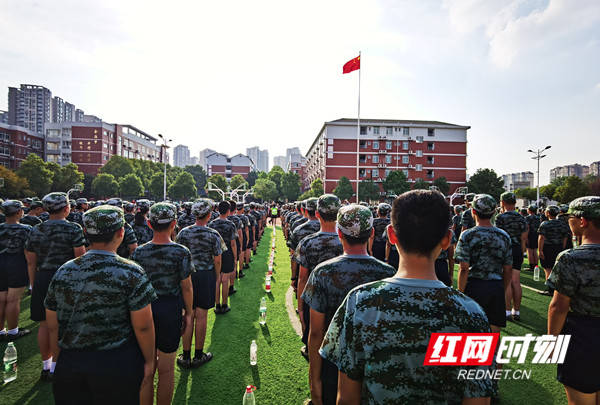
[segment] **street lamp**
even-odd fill
[[[167,191],[167,157],[166,159],[167,154],[166,151],[168,147],[168,142],[172,142],[172,139],[166,139],[162,134],[158,134],[158,135],[163,141],[163,145],[160,147],[164,148],[163,156],[164,168],[163,189],[163,201],[166,201]]]
[[[540,160],[548,155],[542,155],[542,152],[551,148],[551,146],[549,145],[542,149],[539,149],[535,151],[530,149],[527,152],[533,153],[535,155],[530,158],[537,160],[537,195],[536,204],[539,204],[540,194],[539,170],[540,164]]]

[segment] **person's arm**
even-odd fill
[[[528,237],[528,232],[527,230],[521,234],[521,248],[523,255],[526,251],[526,244]]]
[[[60,349],[58,343],[58,323],[56,311],[51,311],[53,310],[46,309],[46,321],[48,329],[50,340],[50,347],[52,355],[53,361],[57,361],[58,357],[60,353]]]
[[[567,247],[566,246],[568,240],[568,237],[564,237],[562,241],[562,248],[563,250]]]
[[[454,269],[455,264],[454,253],[455,249],[455,245],[451,244],[448,249],[448,269],[450,282],[451,286],[453,285]]]
[[[137,242],[135,243],[130,244],[126,247],[128,247],[130,255],[133,253],[138,246]]]
[[[544,260],[544,255],[543,251],[545,239],[543,235],[539,233],[538,238],[538,254],[540,259],[543,260]]]
[[[153,321],[151,305],[149,304],[139,310],[135,311],[130,311],[130,317],[132,326],[139,346],[145,361],[144,368],[144,380],[142,384],[148,384],[154,373],[155,353],[155,331]]]
[[[303,328],[305,327],[305,321],[303,315],[303,310],[304,302],[301,297],[307,282],[309,274],[308,269],[302,266],[297,264],[300,269],[298,278],[297,299],[299,315],[302,322]]]
[[[385,262],[389,262],[389,258],[391,249],[391,245],[388,240],[387,242],[386,240],[385,257]]]
[[[191,279],[191,275],[186,278],[187,279],[181,280],[180,284],[184,305],[184,322],[185,320],[184,330],[187,330],[187,328],[192,326],[193,302],[193,288]]]
[[[361,401],[362,387],[362,381],[350,379],[344,372],[338,371],[338,382],[337,405],[360,405]]]
[[[86,251],[84,246],[73,247],[73,251],[75,258],[82,256]]]
[[[368,253],[371,255],[373,255],[373,249],[374,235],[373,233],[369,239],[368,246]]]
[[[469,263],[467,262],[460,262],[459,272],[458,275],[457,286],[459,291],[464,292],[466,287],[468,277],[469,269]]]
[[[298,263],[294,260],[292,258],[291,263],[291,283],[293,287],[297,290],[298,282]],[[292,256],[293,258],[293,253]]]
[[[214,256],[213,263],[214,261],[215,272],[217,279],[220,277],[222,260],[222,255],[216,255],[218,256]]]
[[[235,263],[237,260],[237,251],[236,240],[234,239],[233,238],[230,242],[230,246],[233,256],[233,262]]]
[[[549,305],[548,312],[548,334],[556,336],[560,334],[563,328],[570,306],[570,297],[567,296],[555,290],[553,297]]]
[[[310,330],[308,339],[309,367],[309,378],[312,403],[318,405],[322,405],[322,390],[321,375],[322,359],[319,353],[319,349],[322,343],[325,333],[325,314],[314,310],[311,307],[310,314]]]
[[[25,250],[25,255],[27,263],[27,270],[28,272],[30,285],[33,286],[34,284],[37,267],[37,255],[34,251]]]
[[[503,282],[504,290],[506,291],[510,284],[512,279],[512,264],[508,265],[503,265]]]

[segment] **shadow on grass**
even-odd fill
[[[261,383],[259,371],[257,366],[250,366],[252,374],[253,385],[258,389],[262,388],[261,387]]]
[[[271,336],[268,325],[266,324],[260,326],[263,335],[268,344],[271,345],[272,341]]]

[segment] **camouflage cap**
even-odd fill
[[[144,207],[142,206],[149,207],[152,205],[148,199],[141,199],[136,201],[136,205],[139,207]]]
[[[586,197],[581,197],[574,200],[570,203],[568,213],[579,217],[583,217],[587,219],[596,219],[600,218],[600,197],[596,196],[584,196]]]
[[[212,200],[205,198],[199,198],[192,206],[192,214],[198,218],[202,218],[212,211],[214,205]]]
[[[368,207],[368,203],[364,201],[362,201],[358,204],[365,207]]]
[[[324,194],[318,198],[317,205],[317,209],[320,215],[336,215],[341,205],[341,201],[336,195],[332,194]]]
[[[381,215],[385,215],[389,214],[391,210],[391,206],[389,204],[385,203],[380,203],[377,208],[379,214]]]
[[[77,204],[88,204],[88,200],[85,198],[78,198],[76,201]]]
[[[109,205],[117,207],[122,208],[123,203],[121,199],[119,198],[112,198],[108,200],[107,199],[106,204]]]
[[[306,200],[302,200],[300,203],[302,208],[306,209]]]
[[[29,197],[26,197],[28,198],[23,199],[23,203],[30,204],[32,203],[33,199]]]
[[[103,235],[112,233],[122,228],[125,222],[123,211],[116,207],[108,205],[101,205],[87,211],[87,212],[83,214],[83,223],[85,232],[90,235]]]
[[[474,194],[476,193],[467,193],[465,196],[465,200],[468,202],[472,202],[474,199],[476,195]]]
[[[34,209],[43,207],[43,205],[41,201],[37,200],[33,200],[31,204],[30,205],[30,209]]]
[[[70,200],[69,203],[69,204],[71,208],[75,208],[76,206],[76,202],[74,200]]]
[[[136,206],[132,203],[130,202],[126,202],[124,208],[128,211],[130,211],[134,209],[135,207]]]
[[[350,204],[339,209],[337,217],[337,227],[343,234],[348,236],[357,237],[373,228],[373,217],[370,209],[361,205],[354,204]]]
[[[313,197],[306,199],[306,209],[310,211],[316,211],[317,209],[318,202],[318,198],[314,197]]]
[[[237,210],[243,210],[244,208],[244,204],[242,202],[238,202],[236,205]]]
[[[567,204],[561,204],[559,207],[560,212],[563,213],[567,213],[569,209],[569,205]]]
[[[251,205],[247,204],[242,208],[244,208],[244,212],[246,212],[246,213],[250,211],[250,206]]]
[[[546,209],[545,211],[550,215],[552,216],[556,216],[558,215],[560,211],[558,206],[554,205],[549,205]]]
[[[52,192],[43,197],[42,202],[45,209],[49,211],[57,211],[66,207],[69,203],[69,199],[66,193],[60,192]]]
[[[176,207],[172,204],[164,202],[154,204],[150,207],[149,216],[149,220],[156,223],[161,224],[171,223],[173,221],[177,219],[177,211]]]
[[[501,201],[506,203],[509,204],[515,204],[516,202],[516,195],[512,192],[505,192],[501,194],[500,199]]]
[[[535,204],[531,204],[528,206],[528,210],[534,211],[534,213],[537,209],[537,206]]]
[[[24,206],[22,202],[18,200],[5,200],[1,205],[2,212],[7,216],[11,216],[17,213],[24,208]]]
[[[491,215],[495,212],[497,204],[495,200],[491,195],[485,194],[477,194],[474,198],[472,203],[472,207],[478,214],[483,215]]]

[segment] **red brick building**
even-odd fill
[[[19,168],[23,160],[31,153],[35,153],[43,159],[44,157],[44,138],[25,128],[4,123],[0,123],[0,164],[10,169],[15,170]]]
[[[387,120],[361,119],[358,154],[360,181],[371,179],[380,185],[380,190],[384,192],[381,184],[390,172],[396,170],[402,170],[412,184],[419,178],[429,182],[444,176],[450,185],[450,194],[458,187],[464,186],[466,182],[467,132],[470,127],[434,121]],[[344,176],[348,178],[356,191],[357,171],[357,119],[339,119],[324,124],[308,151],[304,186],[306,189],[315,178],[322,178],[326,192],[333,192],[340,177]]]
[[[221,153],[215,152],[206,157],[207,172],[208,176],[219,174],[229,180],[236,175],[242,175],[246,180],[250,171],[254,170],[255,166],[254,162],[247,156],[242,154],[238,154],[232,157],[226,155]]]

